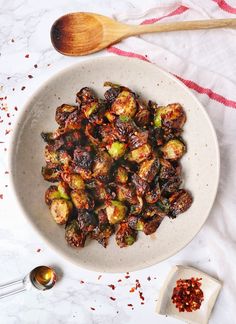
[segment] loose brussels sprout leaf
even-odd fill
[[[106,208],[107,217],[109,221],[110,224],[115,224],[121,222],[125,217],[127,211],[127,207],[123,204],[121,202],[112,200],[108,206]]]
[[[120,115],[125,116],[131,118],[135,115],[136,111],[136,102],[134,96],[130,91],[124,90],[117,96],[117,97],[113,103],[111,108],[113,113],[114,112],[116,115]]]
[[[83,105],[83,111],[86,117],[87,118],[88,118],[94,113],[98,111],[99,105],[98,101],[93,101],[95,102],[91,102],[87,103],[84,107]]]
[[[184,111],[181,105],[176,103],[161,107],[159,107],[156,114],[154,118],[154,123],[155,127],[160,127],[164,126],[177,129],[182,128],[186,120],[186,116]]]
[[[84,190],[72,190],[71,195],[70,193],[71,197],[73,203],[77,209],[90,209],[94,207],[94,202],[88,195]]]
[[[49,168],[46,166],[47,167],[42,167],[42,168],[41,172],[44,179],[45,180],[51,182],[56,182],[60,181],[61,177],[60,172],[57,168]]]
[[[122,222],[124,223],[119,224],[118,229],[116,233],[116,239],[117,245],[121,248],[131,245],[136,241],[137,233],[136,231],[129,227],[128,223],[126,222]]]
[[[51,185],[53,186],[51,186],[46,190],[45,195],[45,201],[48,206],[50,206],[52,202],[52,200],[56,199],[61,198],[60,192],[58,190],[57,186]]]
[[[129,161],[133,161],[134,162],[139,163],[145,160],[150,156],[152,152],[151,148],[149,144],[146,144],[136,149],[131,151],[128,155],[128,157],[127,157]]]
[[[72,106],[67,104],[64,104],[60,106],[56,109],[56,112],[55,119],[58,124],[63,127],[65,124],[66,120],[70,114],[76,110],[77,108],[76,106]]]
[[[109,154],[115,159],[117,159],[121,157],[125,154],[126,149],[126,145],[125,143],[121,143],[117,141],[116,141],[111,144],[111,145],[108,149]]]
[[[67,225],[65,231],[65,238],[68,244],[73,247],[84,247],[84,246],[86,238],[85,232],[84,234],[79,227],[79,224],[77,220],[72,220],[72,222]]]
[[[67,221],[68,220],[73,208],[73,206],[71,202],[65,199],[61,198],[57,199],[53,199],[50,208],[51,213],[53,217],[53,218],[57,224],[65,224]]]
[[[185,146],[180,140],[176,139],[175,139],[167,142],[161,149],[162,152],[165,159],[175,161],[175,160],[179,160],[182,157],[186,150]]]
[[[118,183],[125,184],[128,180],[128,173],[126,169],[124,167],[120,166],[121,167],[118,167],[117,171],[116,180]]]
[[[61,198],[69,200],[70,198],[70,189],[67,183],[63,181],[60,181],[58,185],[58,190],[60,194]]]
[[[158,158],[152,158],[154,159],[147,160],[142,162],[140,166],[138,174],[141,178],[145,180],[149,183],[153,180],[157,173],[159,168],[159,162]]]

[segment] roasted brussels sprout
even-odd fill
[[[72,190],[71,194],[71,198],[74,205],[77,209],[92,209],[94,206],[94,200],[90,197],[88,193],[87,193],[83,190]]]
[[[117,245],[121,248],[126,247],[131,245],[136,241],[137,233],[136,231],[129,227],[128,222],[124,222],[120,224],[119,223],[118,229],[116,233],[116,241]]]
[[[76,165],[77,166],[81,168],[86,170],[90,170],[92,166],[93,160],[93,155],[91,147],[87,146],[88,147],[79,147],[74,150],[74,161]]]
[[[149,183],[154,179],[158,171],[159,166],[159,162],[158,158],[154,158],[149,160],[143,161],[140,165],[139,171],[138,173],[139,177],[140,177],[145,180]]]
[[[88,87],[83,87],[76,95],[76,101],[79,107],[80,108],[88,103],[92,102],[97,99],[96,98],[96,97],[93,91],[93,90]]]
[[[130,149],[133,150],[137,148],[146,144],[147,144],[148,138],[148,131],[144,131],[140,132],[135,131],[134,133],[130,134],[130,135],[128,139],[128,144]]]
[[[86,189],[85,188],[85,184],[83,179],[79,174],[71,173],[63,173],[62,176],[63,180],[68,183],[71,189],[80,190]]]
[[[114,232],[114,229],[112,225],[108,224],[109,225],[101,226],[97,226],[91,234],[91,238],[97,240],[105,249],[108,243],[109,239]]]
[[[46,166],[47,167],[42,167],[42,168],[41,172],[44,179],[45,180],[51,182],[57,182],[61,180],[61,177],[60,170],[56,168],[49,168]]]
[[[143,231],[146,235],[150,235],[154,233],[160,225],[163,220],[165,215],[163,217],[161,216],[157,216],[152,219],[149,220],[144,223]]]
[[[157,182],[152,189],[145,194],[145,199],[148,204],[153,204],[157,202],[160,198],[161,196],[161,192],[160,187],[158,182]]]
[[[98,219],[94,212],[85,210],[79,210],[78,213],[77,218],[79,225],[80,229],[85,233],[88,233],[93,231],[98,224]]]
[[[108,151],[109,153],[115,160],[118,159],[124,155],[126,150],[127,145],[123,143],[121,143],[117,141],[113,142],[108,148]]]
[[[126,169],[124,167],[120,166],[117,168],[116,181],[119,183],[123,184],[127,183],[128,179],[128,173]]]
[[[160,159],[160,167],[159,178],[162,179],[169,179],[176,175],[176,170],[172,164],[168,161],[164,159]]]
[[[149,185],[147,181],[143,179],[138,175],[135,172],[132,176],[132,182],[134,185],[136,189],[136,192],[138,196],[143,196],[148,189],[149,189]]]
[[[119,86],[117,87],[112,87],[105,92],[104,95],[106,101],[110,104],[112,104],[115,100],[121,91],[120,87]]]
[[[173,103],[175,104],[170,104],[166,106],[160,107],[158,107],[156,114],[154,118],[154,123],[155,127],[158,127],[165,126],[169,128],[176,128],[174,129],[182,128],[186,120],[186,116],[184,111],[181,105],[179,104]]]
[[[174,218],[179,214],[184,212],[191,206],[193,199],[190,193],[187,191],[183,189],[182,189],[178,191],[174,193],[173,193],[169,199],[170,205],[170,215],[173,219]]]
[[[125,217],[126,216],[127,208],[124,204],[118,201],[113,200],[107,204],[106,209],[107,218],[108,218],[110,224],[115,224],[121,222]]]
[[[124,202],[122,201],[127,201],[131,204],[136,204],[137,202],[137,197],[134,188],[130,186],[123,184],[119,184],[121,185],[117,185],[116,189],[117,195],[118,200]]]
[[[130,228],[131,228],[137,231],[143,231],[145,222],[144,221],[143,219],[139,218],[135,215],[130,215],[127,220]]]
[[[160,217],[164,218],[166,215],[166,213],[159,208],[159,207],[155,205],[150,205],[152,206],[146,206],[146,207],[142,213],[142,217],[145,219],[151,219],[151,218],[159,216]]]
[[[79,224],[77,220],[73,220],[66,226],[65,231],[65,238],[68,244],[73,247],[84,247],[85,242],[86,238],[86,234],[82,232],[80,228],[79,229]]]
[[[56,109],[56,112],[55,119],[58,124],[63,127],[65,124],[66,120],[70,114],[74,112],[77,108],[78,107],[66,104],[64,104],[60,106]]]
[[[165,159],[174,161],[178,160],[182,157],[186,150],[185,145],[180,140],[176,139],[175,139],[167,142],[161,149],[163,156]]]
[[[138,126],[143,127],[148,125],[150,120],[150,112],[146,105],[142,102],[140,100],[136,99],[137,104],[138,108],[138,110],[134,118],[135,121]]]
[[[128,155],[128,157],[127,157],[129,161],[134,161],[132,162],[140,163],[145,160],[150,156],[152,152],[151,148],[149,144],[146,144],[136,149],[131,151]]]
[[[58,185],[58,190],[60,194],[61,198],[69,200],[70,198],[70,189],[69,185],[65,182],[64,181],[60,181]]]
[[[165,180],[162,184],[161,190],[162,188],[162,192],[172,193],[178,191],[178,190],[180,186],[182,181],[181,181],[180,177],[176,176],[175,176],[171,178],[166,181]]]
[[[133,93],[127,90],[122,90],[124,91],[121,91],[113,103],[111,107],[112,112],[116,114],[117,115],[125,116],[126,117],[131,118],[135,115],[136,111],[136,102]]]
[[[54,168],[52,167],[57,167],[60,163],[58,152],[57,153],[52,145],[47,145],[45,146],[44,155],[45,161],[49,167]]]
[[[66,223],[72,211],[73,206],[71,202],[65,199],[61,198],[53,199],[51,203],[50,210],[53,217],[53,218],[57,224],[61,224],[61,225]]]
[[[104,176],[108,176],[111,166],[113,161],[111,157],[108,153],[104,151],[100,151],[96,156],[94,160],[93,173],[93,177],[95,178]]]
[[[51,185],[53,186],[51,186],[46,190],[45,195],[45,201],[48,206],[50,206],[53,200],[56,199],[61,198],[60,192],[58,190],[57,186]]]

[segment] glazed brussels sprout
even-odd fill
[[[66,226],[65,231],[65,238],[68,244],[73,247],[84,247],[84,246],[86,239],[86,234],[82,232],[80,228],[79,229],[79,224],[77,220],[73,220]]]
[[[50,206],[53,200],[56,199],[61,198],[61,195],[59,191],[58,190],[57,186],[51,185],[53,186],[51,186],[46,190],[45,195],[45,201],[48,206]]]
[[[166,106],[162,107],[158,107],[157,111],[154,118],[154,123],[155,127],[158,127],[165,126],[169,128],[181,129],[183,126],[186,120],[186,116],[184,111],[181,105],[179,104],[173,103],[175,104],[170,104]]]
[[[134,116],[136,112],[136,102],[133,93],[127,90],[122,90],[124,91],[121,91],[113,103],[111,107],[111,111],[115,114],[117,115],[124,116],[130,119],[130,118],[134,117]]]
[[[56,223],[61,225],[66,223],[67,221],[68,220],[73,208],[73,206],[71,202],[65,199],[61,198],[57,198],[52,200],[50,208],[51,214]]]
[[[114,142],[108,147],[108,151],[112,158],[116,159],[114,160],[118,159],[124,155],[126,150],[127,145],[123,143],[118,142],[120,141],[116,141]]]
[[[70,194],[72,202],[73,202],[74,206],[78,209],[92,209],[94,206],[94,200],[83,190],[72,190],[71,194]]]
[[[119,223],[125,218],[127,210],[127,208],[124,204],[119,201],[112,200],[112,201],[107,204],[106,208],[106,212],[108,220],[110,224],[115,224]]]
[[[174,218],[179,214],[185,212],[191,206],[193,199],[190,193],[187,191],[183,189],[182,189],[178,191],[174,193],[173,193],[169,199],[170,205],[170,215],[173,219]]]
[[[127,183],[128,179],[128,173],[126,169],[124,167],[120,166],[117,169],[116,181],[119,183],[123,184]]]
[[[131,228],[129,226],[128,222],[124,222],[120,224],[119,223],[118,229],[116,233],[116,242],[118,246],[122,248],[125,247],[132,245],[136,240],[137,234],[137,232]]]
[[[42,133],[42,137],[46,143],[44,155],[45,165],[42,169],[42,174],[45,180],[51,182],[57,182],[57,185],[50,186],[45,193],[45,202],[51,211],[52,216],[58,224],[66,224],[66,232],[65,236],[69,245],[76,247],[84,247],[86,237],[96,240],[106,248],[111,235],[116,232],[116,243],[121,247],[132,245],[136,239],[138,231],[142,231],[147,235],[154,233],[161,223],[165,216],[173,218],[190,208],[193,199],[190,193],[184,189],[180,189],[182,182],[181,167],[180,160],[186,151],[186,147],[182,138],[183,127],[186,120],[186,115],[181,105],[177,103],[166,105],[161,107],[154,101],[145,102],[127,87],[106,81],[104,85],[110,87],[101,99],[97,97],[93,90],[87,87],[80,89],[76,96],[77,106],[64,104],[57,108],[55,117],[59,126],[54,132]]]
[[[56,112],[55,119],[58,124],[63,127],[65,124],[66,120],[70,114],[74,112],[77,108],[78,107],[66,104],[64,104],[60,106],[56,109]]]
[[[177,139],[175,139],[167,142],[161,149],[164,158],[168,160],[175,161],[180,159],[186,151],[186,147],[185,147],[184,143]]]
[[[128,155],[128,157],[127,157],[129,161],[134,161],[132,162],[140,163],[145,160],[150,156],[152,152],[151,148],[149,144],[146,144],[136,149],[131,151]]]

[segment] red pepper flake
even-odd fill
[[[134,287],[132,287],[129,292],[132,293],[137,289]]]
[[[113,290],[115,290],[116,286],[115,288],[115,285],[111,284],[107,286],[109,287]]]
[[[3,194],[0,194],[0,199],[3,199]]]
[[[141,305],[144,305],[144,302],[141,302]]]
[[[145,299],[142,292],[140,290],[139,292],[139,296],[142,301],[146,300]]]
[[[7,80],[11,79],[10,75],[9,77],[8,75]]]
[[[7,151],[7,148],[4,148],[4,151]]]
[[[29,54],[27,54],[26,53],[25,58],[29,58]]]
[[[31,79],[34,77],[32,75],[28,75],[28,78]]]
[[[140,288],[141,286],[141,285],[138,279],[136,279],[136,289]]]
[[[48,68],[51,64],[47,64]]]
[[[12,88],[12,91],[15,91],[15,88]]]
[[[7,97],[7,96],[5,96],[4,98],[6,101]]]
[[[127,279],[131,277],[128,275],[125,276],[126,280]]]
[[[119,278],[118,282],[122,282],[121,278],[120,280]]]
[[[9,122],[8,125],[11,126],[11,122]]]
[[[10,118],[10,113],[7,113],[7,117]]]
[[[18,111],[18,109],[15,105],[14,110],[17,111]]]
[[[82,280],[80,280],[80,284],[84,284],[84,281]]]
[[[8,135],[11,131],[12,130],[5,130],[5,135]]]
[[[34,64],[34,68],[38,68],[38,65],[36,64]]]
[[[127,304],[128,307],[133,307],[133,305],[131,304]]]
[[[95,308],[91,307],[89,308],[94,311],[95,311]]]
[[[6,189],[8,186],[9,185],[5,185]]]
[[[11,42],[14,43],[16,41],[13,39],[11,39]]]
[[[23,86],[21,88],[22,91],[26,89],[25,88],[27,87]]]
[[[41,252],[41,250],[39,247],[36,252],[39,252],[37,253]]]
[[[199,281],[203,279],[201,278],[193,278],[189,279],[183,279],[185,280],[180,279],[176,281],[176,285],[173,290],[173,293],[171,298],[173,303],[178,308],[179,312],[186,312],[184,311],[190,312],[195,311],[201,307],[201,304],[204,299],[204,295],[203,292],[200,287],[203,284]]]
[[[151,277],[149,275],[147,278],[148,281],[151,281]]]
[[[9,174],[9,171],[5,171],[5,174]]]
[[[113,301],[117,300],[115,299],[117,298],[111,297],[109,298]]]
[[[103,275],[99,275],[97,279],[98,280],[100,280],[102,276]]]

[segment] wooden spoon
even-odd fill
[[[183,30],[205,29],[225,27],[236,27],[236,18],[232,19],[220,19],[202,20],[167,23],[161,23],[150,25],[127,25],[98,14],[83,12],[78,12],[65,15],[56,20],[51,29],[51,41],[56,50],[65,55],[74,56],[86,55],[103,49],[119,41],[124,38],[131,36],[145,33],[164,32]]]

